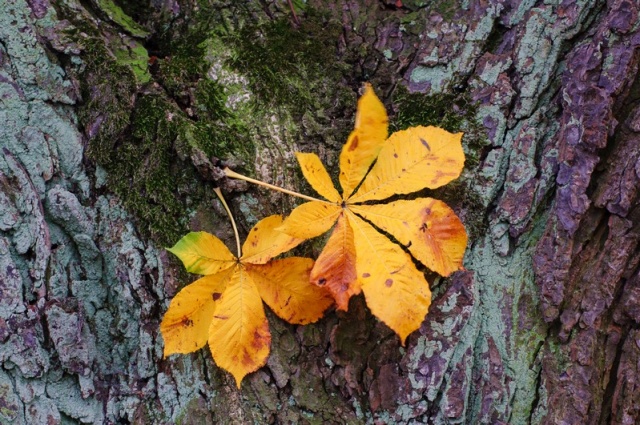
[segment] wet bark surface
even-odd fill
[[[287,2],[152,2],[141,7],[103,1],[0,0],[0,393],[0,423],[503,423],[632,424],[640,422],[638,371],[640,360],[640,206],[640,29],[638,4],[631,0],[552,2],[516,1],[425,2],[421,1],[313,1],[297,6],[295,19]],[[455,208],[471,234],[464,270],[445,280],[428,274],[435,298],[422,326],[402,347],[394,333],[370,315],[362,298],[352,298],[348,313],[331,311],[317,324],[302,327],[286,324],[270,313],[272,352],[266,366],[246,378],[240,391],[227,373],[216,367],[207,350],[163,359],[158,325],[172,296],[191,279],[163,248],[185,229],[211,231],[233,246],[232,232],[210,189],[221,184],[245,233],[257,219],[272,213],[286,213],[294,202],[283,196],[221,179],[214,166],[220,160],[259,178],[295,189],[301,180],[292,153],[301,150],[318,153],[335,174],[337,155],[352,122],[359,86],[370,80],[389,110],[392,126],[430,124],[465,132],[466,168],[458,184],[433,194]],[[304,253],[319,253],[313,244]]]

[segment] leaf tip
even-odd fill
[[[239,375],[234,375],[234,377],[238,391],[239,390],[241,389],[241,383],[245,375],[243,374],[237,374]]]
[[[167,346],[165,346],[163,352],[163,359],[167,359],[170,355],[175,354],[175,351],[171,351]]]

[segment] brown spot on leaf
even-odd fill
[[[186,317],[181,321],[181,325],[184,327],[188,327],[193,326],[193,321],[190,319]]]
[[[421,227],[420,228],[420,229],[424,234],[428,229],[427,223],[422,223]]]
[[[387,279],[385,282],[385,286],[390,287],[392,286],[393,282],[393,280],[391,279]]]
[[[260,333],[264,330],[261,328],[254,330],[254,333],[252,341],[252,346],[257,350],[264,346],[265,342],[265,340],[264,336]]]
[[[394,152],[394,156],[393,154],[394,158],[398,158],[398,154]]]
[[[358,145],[359,140],[357,135],[355,135],[352,140],[349,146],[348,151],[352,151],[356,149]]]
[[[317,283],[317,285],[322,286],[324,286],[326,283],[327,282],[325,278],[320,278]]]
[[[441,170],[437,170],[434,177],[431,182],[433,184],[438,184],[438,183],[442,184],[441,181],[444,177],[456,177],[458,173],[448,172],[442,172]]]
[[[366,278],[370,277],[370,273],[363,273],[362,276],[364,278]]]
[[[221,298],[222,294],[217,292],[214,292],[212,295],[212,299],[215,301],[219,300]]]
[[[230,317],[228,316],[214,315],[214,319],[215,318],[222,320],[226,320]]]
[[[422,138],[420,138],[420,140],[424,147],[425,146],[430,152],[431,150],[429,144],[428,145],[427,141]]]
[[[242,364],[246,366],[247,367],[254,367],[252,366],[256,363],[255,362],[251,357],[247,351],[243,351],[243,356],[241,360]]]
[[[404,269],[405,266],[404,265],[399,268],[395,270],[390,272],[391,275],[399,273],[400,271]]]

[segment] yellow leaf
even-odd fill
[[[217,365],[231,373],[234,377],[239,388],[243,377],[263,366],[266,362],[269,354],[271,338],[268,324],[257,287],[240,264],[235,269],[227,288],[216,308],[209,330],[209,346],[213,357]]]
[[[313,260],[301,258],[287,258],[267,263],[270,259],[300,243],[300,240],[274,230],[282,224],[281,216],[271,216],[262,220],[251,230],[243,248],[245,255],[238,261],[216,237],[203,232],[189,234],[176,244],[170,251],[178,255],[191,270],[211,273],[181,290],[172,301],[160,327],[165,343],[165,357],[173,353],[188,353],[196,350],[208,342],[213,357],[217,365],[233,374],[238,387],[245,375],[256,370],[265,364],[270,348],[270,335],[261,297],[282,317],[296,323],[308,323],[318,320],[333,301],[327,291],[310,284],[309,273],[313,264]]]
[[[444,276],[448,276],[453,272],[461,269],[467,242],[467,236],[464,226],[454,212],[444,202],[430,198],[421,198],[409,201],[401,200],[386,204],[351,206],[350,210],[360,215],[391,235],[408,248],[412,255],[428,268]]]
[[[206,276],[190,284],[181,290],[173,299],[161,323],[160,328],[164,341],[164,357],[176,353],[189,353],[200,349],[207,343],[209,326],[214,313],[216,303],[219,302],[233,269],[228,269],[215,275]]]
[[[388,120],[386,111],[382,103],[375,94],[370,84],[366,83],[364,92],[358,102],[355,126],[342,150],[340,157],[340,173],[339,178],[343,193],[343,198],[347,199],[360,182],[375,159],[388,136]]]
[[[196,274],[205,275],[214,274],[222,270],[232,267],[236,263],[236,258],[218,238],[206,232],[191,232],[178,241],[172,248],[166,249],[181,259],[187,271]]]
[[[309,183],[316,192],[331,202],[337,202],[341,201],[341,196],[335,188],[331,179],[323,164],[321,162],[319,157],[312,153],[295,153],[304,176]]]
[[[355,266],[356,254],[352,230],[345,217],[341,214],[333,231],[322,252],[316,261],[310,276],[311,282],[319,286],[324,287],[333,295],[338,309],[347,311],[350,297],[361,292],[359,283],[357,279]]]
[[[427,313],[431,302],[431,292],[423,274],[416,269],[409,255],[404,252],[398,245],[392,243],[384,236],[363,220],[349,212],[348,219],[353,228],[354,238],[356,249],[356,270],[368,305],[372,313],[398,334],[403,345],[408,335],[419,328]]]
[[[337,205],[322,202],[312,201],[301,205],[294,209],[277,230],[297,238],[308,239],[321,235],[330,229],[342,212],[342,208]]]
[[[241,262],[255,264],[265,264],[271,259],[282,253],[290,250],[305,240],[303,239],[295,238],[274,229],[282,225],[282,217],[278,215],[272,215],[258,222],[250,231],[244,244],[243,243]]]
[[[453,134],[438,127],[415,127],[393,133],[381,150],[376,162],[358,190],[348,201],[354,203],[375,200],[381,200],[397,194],[405,194],[415,192],[424,188],[437,188],[458,177],[462,170],[464,163],[464,155],[461,144],[462,133]]]
[[[317,287],[309,283],[309,274],[314,262],[307,258],[291,257],[273,261],[263,266],[257,267],[248,265],[246,270],[256,284],[262,298],[271,309],[281,318],[292,324],[305,324],[312,323],[320,319],[327,308],[333,304],[333,300],[326,290]]]

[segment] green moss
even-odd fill
[[[176,29],[181,36],[172,35],[170,44],[162,46],[172,53],[159,60],[152,76],[148,69],[148,54],[146,48],[136,41],[106,32],[108,27],[97,28],[63,8],[63,12],[76,26],[66,35],[83,46],[82,65],[77,76],[85,103],[80,107],[79,118],[89,136],[88,159],[107,170],[107,189],[120,197],[127,209],[137,217],[141,231],[162,245],[170,246],[187,231],[190,214],[202,202],[212,202],[210,185],[203,182],[189,158],[194,147],[203,151],[208,155],[227,159],[231,157],[253,158],[253,144],[246,143],[249,138],[247,125],[225,108],[226,96],[222,87],[205,76],[209,65],[205,57],[204,41],[208,35],[198,27],[183,33],[181,28]],[[139,93],[137,83],[150,82],[152,78],[166,85],[163,90],[155,86],[145,87],[145,94]]]
[[[194,32],[188,31],[181,36],[174,38],[172,33],[168,34],[170,40],[158,40],[159,45],[158,49],[164,53],[168,53],[165,57],[158,59],[158,72],[156,77],[161,85],[168,91],[169,95],[179,101],[187,101],[190,99],[181,99],[185,96],[188,96],[188,89],[195,84],[206,75],[207,65],[204,59],[205,49],[204,44],[207,32]]]
[[[123,46],[122,48],[115,50],[116,57],[119,63],[130,67],[134,74],[138,83],[142,84],[150,81],[151,77],[148,68],[149,57],[146,49],[139,43],[131,39],[128,46]]]
[[[88,151],[89,157],[106,166],[111,162],[110,153],[119,137],[129,125],[132,105],[131,96],[136,90],[136,78],[131,68],[114,60],[101,40],[93,37],[85,41],[85,53],[82,57],[84,64],[84,71],[80,75],[82,97],[87,100],[80,107],[78,113],[81,124],[87,129],[91,139]]]
[[[183,234],[187,232],[188,211],[191,205],[204,197],[205,187],[196,183],[199,179],[196,169],[187,161],[177,159],[176,145],[182,147],[183,154],[188,155],[192,145],[198,145],[198,141],[205,138],[195,129],[196,125],[161,92],[139,97],[135,105],[131,101],[131,93],[136,93],[136,79],[131,68],[112,59],[100,39],[92,39],[83,58],[86,66],[83,75],[83,95],[88,101],[78,113],[85,128],[95,126],[96,132],[91,139],[88,150],[88,158],[102,166],[108,173],[107,188],[121,198],[129,211],[134,213],[141,223],[140,229],[163,245],[172,245]]]
[[[97,0],[97,5],[111,20],[133,36],[138,37],[145,37],[149,34],[144,28],[137,23],[129,16],[112,0]]]
[[[199,116],[206,116],[209,120],[229,119],[232,115],[226,108],[225,104],[226,100],[224,89],[218,82],[207,79],[202,79],[197,83],[194,95],[195,95],[197,112]]]
[[[110,154],[109,187],[122,198],[126,207],[135,214],[143,223],[142,229],[147,231],[164,245],[172,244],[188,231],[187,222],[187,213],[192,206],[207,196],[206,187],[199,182],[197,171],[189,161],[182,161],[177,158],[174,146],[182,141],[187,145],[191,142],[193,125],[182,112],[161,95],[148,95],[140,98],[135,107],[131,125],[131,136],[121,145]]]
[[[450,21],[454,18],[457,12],[462,9],[460,1],[454,0],[403,0],[403,6],[411,10],[415,10],[423,8],[426,8],[441,15],[445,20]]]
[[[335,46],[335,41],[339,36],[341,29],[339,25],[313,10],[308,8],[299,28],[292,27],[289,17],[267,22],[247,24],[238,31],[224,35],[225,40],[232,44],[234,52],[227,62],[230,66],[248,77],[250,89],[256,96],[257,100],[266,106],[279,109],[285,107],[294,114],[295,118],[301,118],[305,112],[326,109],[330,103],[327,99],[335,96],[338,86],[335,82],[341,79],[345,71],[345,65],[340,63]]]

